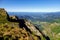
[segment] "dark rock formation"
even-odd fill
[[[46,40],[50,40],[48,36],[46,36],[35,26],[29,22],[24,19],[20,19],[16,16],[10,17],[6,11],[1,11],[2,10],[3,10],[5,9],[0,9],[0,12],[1,10],[0,14],[1,15],[2,14],[3,15],[3,13],[2,12],[6,12],[4,14],[6,15],[3,16],[6,20],[7,18],[7,21],[11,22],[15,22],[19,23],[19,27],[23,29],[24,27],[27,32],[31,33],[29,34],[30,38],[32,39],[30,40],[34,40],[32,36],[32,35],[30,35],[30,34],[32,34],[33,32],[37,32],[33,34],[35,35],[34,36],[38,37],[38,40],[41,40],[40,33]],[[2,40],[4,39],[2,38],[0,38]],[[17,38],[17,40],[18,40],[18,39]]]
[[[15,15],[16,19],[12,19],[8,17],[10,16],[7,14],[8,18],[7,17],[8,21],[13,22],[18,22],[19,23],[19,27],[22,28],[24,27],[25,29],[31,33],[33,33],[31,31],[25,23],[25,20],[24,19],[20,19],[16,16]],[[38,29],[35,25],[35,27],[43,36],[46,40],[50,40],[50,38],[42,33],[43,32],[39,30],[39,27]],[[40,39],[41,40],[40,36],[35,35]]]
[[[43,32],[38,29],[40,28],[38,28],[35,26],[37,30],[39,30],[39,32],[40,32],[46,40],[50,40],[50,38],[43,33],[42,33]]]

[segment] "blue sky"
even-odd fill
[[[60,11],[60,0],[0,0],[0,8],[5,8],[7,11],[12,12],[56,12]]]

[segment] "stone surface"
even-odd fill
[[[5,39],[10,40],[41,40],[41,36],[40,38],[41,34],[43,36],[39,31],[40,30],[36,30],[38,29],[32,24],[26,20],[24,19],[19,19],[19,18],[15,16],[10,16],[10,18],[8,14],[7,16],[7,13],[4,8],[0,8],[0,39],[3,40],[7,40]],[[1,23],[5,23],[6,24],[1,24]],[[10,22],[7,22],[8,21]],[[47,39],[46,38],[46,40],[47,40]]]

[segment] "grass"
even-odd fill
[[[13,22],[11,22],[7,21],[6,17],[7,17],[5,13],[7,13],[3,10],[0,10],[0,39],[2,36],[3,40],[32,40],[30,39],[38,40],[38,37],[33,34],[35,33],[31,34],[27,31],[26,30],[25,28],[19,28],[19,23]],[[36,21],[31,23],[38,25],[40,26],[38,26],[42,32],[46,35],[50,37],[50,40],[60,40],[60,19],[57,19],[51,22],[44,22]],[[46,40],[41,36],[40,36],[42,40]],[[31,25],[32,24],[28,25],[31,26]]]
[[[43,28],[42,32],[50,37],[51,40],[60,40],[60,22],[51,22],[53,23],[47,22],[39,22],[41,23],[37,23],[41,25],[42,26],[39,26]],[[58,19],[57,21],[59,21]]]

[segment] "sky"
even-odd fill
[[[0,8],[5,8],[7,10],[5,11],[12,12],[60,12],[60,0],[0,0]]]

